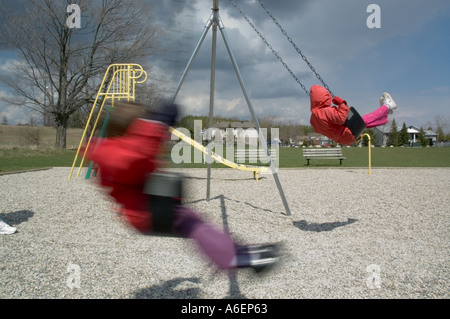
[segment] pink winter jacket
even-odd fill
[[[345,124],[350,109],[344,102],[337,106],[332,106],[332,97],[328,90],[323,87],[318,85],[313,85],[310,90],[311,115],[310,122],[316,132],[324,135],[338,143],[344,145],[350,145],[355,142],[355,138],[351,131]]]
[[[148,173],[152,172],[162,164],[158,162],[157,157],[168,137],[167,126],[159,122],[145,120],[143,119],[135,119],[124,135],[105,139],[98,141],[87,150],[87,156],[100,167],[100,181],[101,185],[108,189],[110,195],[115,199],[117,203],[122,205],[122,210],[127,221],[139,231],[143,233],[149,233],[153,228],[152,215],[149,209],[150,205],[149,196],[143,193],[144,186],[148,177]]]

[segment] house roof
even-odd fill
[[[374,129],[379,131],[384,134],[389,134],[391,130],[391,127],[384,125],[385,126],[381,126],[374,128]],[[407,127],[407,133],[410,134],[418,134],[420,131],[420,129],[415,126],[411,125]],[[425,134],[425,136],[438,136],[436,135],[438,134],[431,130],[424,130]],[[403,127],[399,127],[396,129],[400,132],[402,128]]]
[[[417,127],[410,125],[412,126],[408,126],[407,128],[407,132],[412,134],[416,134],[419,133],[420,129],[417,128]]]
[[[379,131],[384,134],[385,134],[389,133],[391,128],[386,125],[382,125],[384,126],[375,127],[374,129]]]
[[[311,139],[324,140],[328,140],[329,138],[319,133],[313,132],[314,133],[309,133],[307,137]]]
[[[414,128],[407,128],[407,133],[410,134],[415,134],[419,133],[419,130],[418,130]]]

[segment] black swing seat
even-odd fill
[[[362,134],[366,127],[365,123],[361,116],[359,114],[354,107],[350,107],[350,110],[346,121],[346,125],[351,131],[355,137],[355,139],[359,139],[357,138]]]
[[[183,176],[180,174],[172,172],[156,172],[150,174],[144,188],[144,193],[149,195],[150,199],[149,209],[152,213],[153,230],[150,235],[172,237],[179,237],[173,231],[173,226],[176,206],[181,204],[183,193]]]

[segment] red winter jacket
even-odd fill
[[[159,122],[145,120],[143,119],[136,119],[129,127],[124,135],[101,140],[90,146],[87,152],[87,156],[99,166],[100,172],[101,185],[107,187],[111,188],[110,194],[123,208],[123,212],[128,222],[140,232],[147,233],[152,230],[152,218],[149,208],[149,196],[143,193],[143,187],[145,184],[148,173],[153,172],[158,165],[156,157],[161,150],[168,133],[167,126]]]
[[[327,89],[318,85],[313,85],[310,90],[311,114],[310,122],[316,132],[322,134],[343,145],[350,145],[355,142],[355,138],[349,128],[345,124],[350,108],[346,105],[345,101],[336,107],[331,105],[332,99],[331,95]]]

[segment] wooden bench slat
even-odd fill
[[[315,159],[339,159],[340,161],[340,165],[342,165],[342,160],[346,158],[342,156],[342,149],[340,148],[317,148],[313,149],[303,149],[303,155],[304,157],[307,161],[307,165],[309,165],[309,163],[310,159],[314,158]]]

